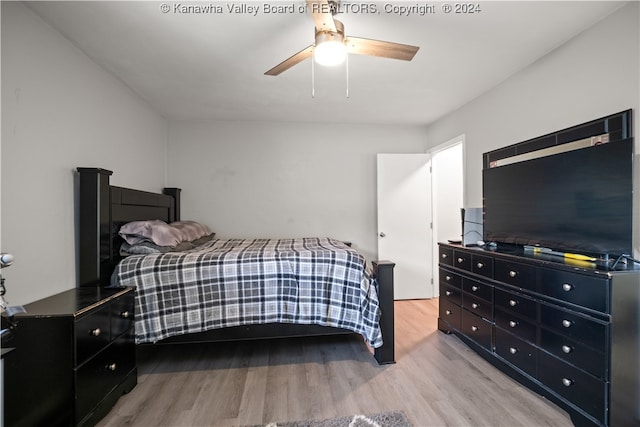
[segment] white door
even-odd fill
[[[394,271],[394,299],[414,299],[431,298],[434,294],[432,263],[431,198],[430,158],[429,154],[377,154],[378,236],[378,259],[389,260],[396,264]]]

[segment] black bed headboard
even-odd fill
[[[180,188],[165,188],[163,194],[144,191],[110,185],[109,180],[113,172],[107,169],[78,167],[79,178],[78,265],[78,287],[108,285],[110,281],[110,277],[117,263],[121,258],[119,251],[122,240],[118,234],[119,226],[131,221],[153,219],[158,219],[168,222],[180,220]]]

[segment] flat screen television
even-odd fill
[[[483,169],[483,206],[484,240],[490,242],[524,245],[537,245],[559,251],[605,255],[632,254],[633,200],[633,138],[619,140],[546,155],[545,151],[529,153],[523,161],[505,162],[502,166],[494,164]]]

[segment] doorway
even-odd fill
[[[464,148],[465,136],[461,135],[434,148],[430,151],[432,160],[432,190],[433,243],[432,254],[438,254],[437,242],[445,242],[449,240],[461,240],[462,224],[461,212],[464,202]],[[434,297],[439,297],[438,274],[438,261],[437,256],[432,256],[432,268],[434,272]]]

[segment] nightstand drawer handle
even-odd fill
[[[472,308],[476,309],[479,308],[480,305],[477,303],[472,303]]]
[[[130,317],[130,313],[127,311],[123,311],[125,312],[122,312],[120,316],[125,319],[128,319]]]
[[[515,278],[517,276],[517,272],[513,270],[510,270],[509,273],[509,275],[511,278]]]
[[[573,289],[573,285],[566,283],[562,285],[562,289],[567,292],[571,291]]]
[[[509,325],[511,328],[515,328],[518,324],[518,322],[513,320],[511,320],[510,322],[509,320]]]
[[[451,315],[452,314],[451,310],[446,310],[445,313],[447,315]]]
[[[102,332],[100,328],[96,328],[90,331],[90,335],[96,337],[100,336],[101,332]]]
[[[514,307],[519,303],[515,300],[511,299],[510,301],[509,299],[509,305],[512,307]]]
[[[485,265],[481,262],[478,262],[477,264],[477,268],[482,269],[484,266]]]
[[[113,363],[106,365],[106,369],[110,371],[116,371],[117,367],[117,365],[116,363]]]
[[[563,320],[562,321],[562,326],[566,328],[568,328],[572,326],[573,324],[573,322],[569,320],[565,319]]]
[[[517,354],[518,353],[518,349],[514,347],[510,347],[509,350],[509,352],[513,355]]]
[[[472,326],[471,329],[473,332],[476,332],[480,329],[476,326]]]
[[[479,290],[479,287],[475,285],[474,284],[471,288],[472,291],[475,292]]]
[[[573,350],[574,349],[570,346],[566,345],[562,345],[562,347],[561,348],[564,353],[567,354],[571,353]]]
[[[562,384],[567,387],[569,387],[574,384],[574,381],[570,379],[566,378],[563,378],[562,380]]]

